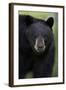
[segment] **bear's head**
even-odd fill
[[[54,22],[54,19],[51,17],[49,17],[46,21],[44,20],[34,18],[30,16],[26,16],[26,20],[27,30],[26,35],[29,43],[33,51],[37,52],[38,53],[43,53],[50,45],[52,41],[53,37],[52,27]]]

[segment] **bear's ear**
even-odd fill
[[[28,15],[26,15],[25,20],[27,26],[28,26],[33,23],[33,17]]]
[[[49,17],[46,22],[49,26],[51,29],[54,23],[54,21],[53,17]]]

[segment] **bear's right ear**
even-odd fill
[[[25,18],[25,22],[27,26],[31,25],[33,22],[33,17],[28,15],[26,15]]]
[[[54,23],[54,21],[53,17],[49,17],[46,22],[49,26],[49,27],[53,28],[52,27]]]

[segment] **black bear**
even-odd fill
[[[54,25],[54,21],[53,17],[50,17],[46,20],[38,19],[33,17],[29,15],[19,15],[19,79],[25,78],[26,74],[31,71],[33,72],[33,76],[34,78],[47,77],[51,77],[54,63],[54,37],[52,29],[53,23]]]

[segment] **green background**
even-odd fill
[[[50,12],[43,12],[29,11],[19,11],[19,14],[26,15],[30,15],[36,18],[47,20],[48,17],[53,17],[54,19],[54,24],[52,28],[53,28],[54,37],[55,43],[55,55],[54,60],[55,60],[52,74],[52,77],[54,77],[58,76],[58,13]],[[27,77],[27,78],[32,76],[32,72],[31,72],[25,76]]]

